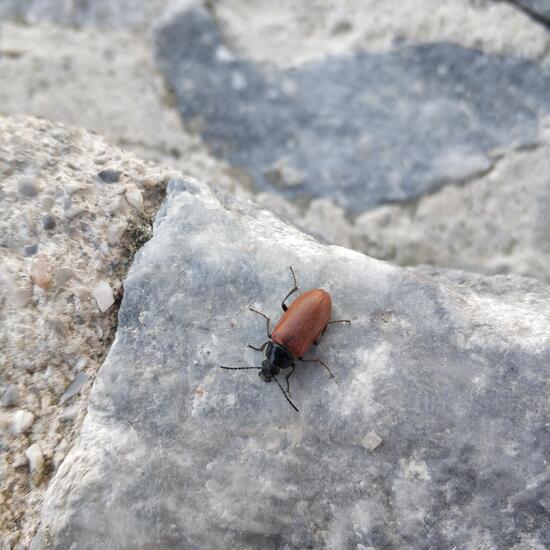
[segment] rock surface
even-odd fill
[[[160,163],[170,168],[177,167],[189,174],[235,191],[238,186],[228,177],[233,171],[222,162],[209,155],[199,139],[184,128],[153,62],[153,57],[145,36],[128,31],[90,26],[79,30],[46,24],[27,26],[2,21],[0,16],[0,115],[31,115],[96,131],[123,148],[135,152],[142,158]],[[98,2],[88,3],[58,2],[60,9],[69,4],[95,6]],[[120,2],[104,2],[115,7],[120,6]]]
[[[514,276],[484,277],[460,272],[398,268],[337,246],[324,246],[266,212],[190,180],[172,180],[166,202],[157,216],[153,237],[136,256],[127,279],[116,340],[96,380],[80,438],[63,463],[47,493],[40,530],[31,548],[110,547],[213,549],[396,548],[544,548],[550,544],[550,518],[548,511],[550,432],[549,376],[550,362],[550,289],[532,280]],[[334,317],[352,318],[352,327],[333,326],[311,356],[320,356],[333,368],[334,381],[319,366],[300,366],[291,380],[291,394],[301,413],[291,410],[275,384],[264,384],[253,371],[222,371],[219,366],[257,366],[262,358],[245,345],[259,345],[265,338],[265,323],[247,309],[250,305],[275,317],[291,284],[287,266],[294,266],[301,290],[320,286],[332,293]],[[373,449],[372,431],[384,442]]]
[[[550,79],[540,65],[523,59],[490,55],[445,42],[397,48],[385,53],[356,52],[286,70],[271,70],[251,63],[230,48],[213,16],[204,9],[193,8],[173,15],[157,29],[157,59],[177,97],[180,110],[187,124],[195,124],[216,155],[249,172],[259,190],[279,189],[285,196],[297,199],[328,198],[354,215],[382,203],[413,199],[448,183],[462,181],[489,170],[493,163],[492,150],[533,146],[537,141],[541,119],[550,114],[548,94]],[[281,163],[300,178],[285,179]]]
[[[460,185],[449,185],[436,192],[412,201],[399,204],[381,206],[356,217],[351,217],[342,209],[325,199],[314,200],[305,210],[282,200],[272,193],[261,193],[257,198],[259,202],[310,233],[331,242],[362,251],[371,256],[405,266],[427,264],[492,274],[516,273],[550,282],[550,227],[547,213],[550,209],[550,149],[548,137],[540,136],[540,145],[530,150],[508,152],[498,159],[488,173]]]
[[[512,0],[517,4],[524,8],[527,12],[540,19],[545,21],[548,25],[550,22],[550,0]]]
[[[538,24],[519,8],[508,2],[460,0],[445,3],[438,0],[364,0],[359,3],[355,0],[315,0],[305,3],[301,0],[290,0],[274,3],[270,0],[220,0],[208,6],[227,39],[242,56],[255,62],[280,69],[300,66],[310,62],[357,51],[384,52],[403,45],[449,42],[468,48],[474,48],[489,54],[507,55],[538,60],[548,53],[548,33],[544,26]],[[548,5],[548,0],[518,0],[517,4],[529,4]]]
[[[89,389],[86,383],[101,363],[114,335],[116,315],[122,294],[122,282],[134,252],[150,235],[150,222],[162,199],[169,172],[147,164],[109,145],[106,141],[83,130],[75,130],[41,120],[21,118],[0,118],[0,383],[1,406],[7,410],[0,410],[0,464],[6,464],[0,491],[0,541],[15,548],[17,543],[26,544],[34,532],[38,505],[48,480],[65,455],[76,434],[86,406]],[[125,200],[125,192],[129,189],[142,191],[143,209],[139,212]],[[105,183],[97,174],[107,168],[119,170],[119,182]],[[71,420],[80,419],[75,423],[64,422],[66,403],[76,407]],[[112,238],[111,227],[122,223],[126,230]],[[99,307],[94,297],[98,283],[102,285]],[[31,463],[35,477],[30,479],[27,461]]]
[[[164,17],[161,28],[175,20],[181,7],[202,4],[188,0],[175,2],[134,0],[82,2],[58,0],[32,0],[24,3],[5,0],[0,5],[0,114],[28,113],[96,130],[120,145],[136,152],[142,157],[173,166],[206,182],[246,196],[253,187],[250,175],[211,155],[195,133],[201,130],[201,116],[181,125],[171,94],[167,92],[156,69],[149,40],[143,32],[171,3],[177,6]],[[281,155],[265,169],[266,190],[258,196],[261,203],[316,237],[405,265],[424,263],[490,273],[512,272],[548,280],[547,248],[543,239],[544,218],[526,219],[527,213],[543,211],[545,199],[536,207],[541,178],[530,173],[527,151],[522,169],[512,168],[518,153],[505,130],[506,143],[496,151],[465,157],[448,144],[451,155],[426,159],[427,178],[419,187],[431,189],[430,177],[443,175],[441,190],[396,204],[353,214],[319,189],[320,198],[304,201],[305,170]],[[205,17],[212,23],[221,47],[217,49],[213,66],[226,70],[237,61],[260,75],[304,74],[316,67],[322,82],[330,78],[333,67],[347,58],[353,71],[342,82],[352,79],[361,56],[374,60],[394,59],[403,46],[419,51],[436,51],[444,41],[452,54],[478,49],[477,58],[495,62],[494,70],[520,58],[548,74],[549,31],[511,3],[425,0],[365,0],[359,9],[356,0],[273,3],[269,0],[222,0],[206,5]],[[275,85],[291,103],[306,92],[286,80]],[[493,96],[493,84],[478,88],[465,105]],[[58,220],[46,213],[41,221],[45,230],[52,231]],[[112,242],[117,242],[126,228],[118,223],[110,229]],[[419,104],[420,112],[432,112],[434,96],[428,96],[428,101]],[[340,175],[328,184],[333,195],[339,195]],[[243,85],[242,75],[231,74],[230,87]],[[415,140],[411,147],[427,154],[434,154]],[[390,141],[400,143],[402,130],[398,126]],[[29,257],[38,254],[33,242],[25,249]],[[471,203],[483,204],[472,217],[469,212]],[[384,144],[374,142],[369,145],[372,155]],[[139,198],[130,190],[126,197],[139,205]],[[411,92],[396,91],[398,103]],[[442,212],[440,206],[444,198],[453,204]],[[531,146],[541,148],[540,131]],[[508,200],[515,184],[519,188],[512,201]],[[290,202],[280,194],[299,198]],[[439,112],[442,117],[449,116],[452,110]],[[481,129],[481,134],[492,127],[492,122]],[[343,170],[354,171],[349,162]],[[77,216],[79,212],[70,210],[66,214]],[[396,196],[403,192],[389,189]]]

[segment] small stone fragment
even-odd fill
[[[33,179],[27,176],[20,177],[18,184],[18,191],[20,195],[30,198],[35,197],[39,193],[39,189],[34,182]]]
[[[373,431],[366,434],[362,440],[362,444],[367,450],[371,452],[378,448],[382,442],[382,439]]]
[[[25,256],[32,256],[36,254],[38,250],[38,244],[36,243],[33,244],[25,247],[24,252],[25,252]]]
[[[56,221],[53,215],[52,215],[48,213],[44,216],[42,220],[43,228],[46,230],[53,230],[56,226]]]
[[[30,300],[32,296],[32,290],[29,288],[14,288],[13,291],[12,297],[14,305],[19,308],[24,307]]]
[[[75,368],[78,370],[82,370],[87,364],[88,363],[88,359],[87,358],[82,356],[78,358],[75,364]]]
[[[2,406],[7,407],[14,405],[18,398],[18,387],[13,384],[8,385],[3,393],[1,401]]]
[[[129,204],[133,207],[140,212],[142,212],[144,207],[143,194],[139,189],[135,188],[128,188],[125,193],[125,197]]]
[[[62,404],[72,397],[79,393],[82,387],[90,379],[89,375],[84,372],[78,372],[75,377],[73,381],[63,394],[60,399],[60,404]]]
[[[14,469],[22,468],[26,463],[27,462],[25,456],[21,455],[19,455],[15,457],[13,461],[12,466]]]
[[[44,469],[44,458],[40,446],[36,443],[27,448],[25,454],[29,462],[30,470],[31,474],[41,474]]]
[[[17,410],[12,416],[10,424],[10,431],[13,435],[17,435],[22,433],[28,430],[32,425],[34,421],[34,416],[32,413],[25,410]]]
[[[64,211],[64,215],[65,219],[70,220],[74,219],[75,218],[81,214],[85,212],[85,209],[80,207],[69,207]]]
[[[72,185],[68,185],[64,188],[67,194],[72,195],[81,191],[84,191],[88,189],[88,186],[84,184],[70,184]]]
[[[114,246],[118,244],[127,227],[127,223],[119,223],[121,224],[116,224],[109,227],[108,234],[108,241],[111,246]]]
[[[63,422],[71,422],[75,420],[77,416],[78,412],[78,408],[77,406],[73,406],[73,407],[68,408],[61,414],[60,419]]]
[[[44,196],[41,200],[42,207],[46,210],[49,211],[53,207],[55,203],[55,199],[53,197],[49,196]]]
[[[40,287],[45,290],[48,288],[51,282],[51,276],[48,271],[48,262],[46,254],[40,254],[37,259],[33,264],[31,268],[31,278],[34,283]]]
[[[102,280],[93,288],[92,293],[97,303],[99,308],[102,312],[106,312],[114,303],[114,298],[112,290],[107,280]]]
[[[75,274],[74,270],[69,268],[63,267],[56,271],[54,278],[56,285],[60,286],[63,285],[72,278]]]
[[[101,180],[106,183],[115,183],[119,181],[121,173],[119,171],[112,169],[106,169],[99,172],[98,175]]]

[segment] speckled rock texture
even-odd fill
[[[487,278],[462,272],[399,268],[343,248],[322,245],[267,212],[220,192],[216,194],[194,180],[171,180],[167,198],[156,219],[153,238],[138,252],[126,280],[116,340],[97,378],[80,438],[63,463],[47,493],[40,528],[31,548],[77,548],[298,549],[397,548],[401,549],[470,548],[544,548],[550,544],[549,485],[549,451],[550,290],[538,282],[515,276]],[[265,321],[248,310],[249,305],[278,318],[281,299],[292,286],[288,266],[294,266],[301,291],[319,286],[332,293],[334,318],[351,318],[351,327],[334,325],[309,357],[321,357],[333,368],[334,380],[317,365],[301,365],[291,379],[291,396],[301,412],[292,410],[275,384],[265,384],[254,371],[223,371],[220,366],[258,366],[262,357],[245,346],[265,341]]]
[[[123,292],[123,279],[136,249],[151,236],[151,220],[161,202],[169,172],[145,163],[115,148],[99,137],[86,132],[32,118],[0,118],[0,493],[0,540],[9,547],[27,543],[35,528],[36,514],[44,489],[70,447],[82,420],[92,379],[113,339],[118,308]],[[106,172],[112,176],[105,181]]]
[[[0,5],[0,17],[8,17],[24,21],[28,24],[32,24],[46,21],[64,25],[77,26],[96,26],[110,28],[129,29],[146,27],[167,2],[163,0],[95,0],[91,1],[59,0],[26,0],[22,2],[18,0],[1,0]]]

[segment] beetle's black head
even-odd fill
[[[262,363],[261,371],[259,371],[259,375],[264,381],[269,383],[275,375],[279,374],[280,370],[279,368],[271,363],[266,359]]]
[[[268,362],[276,367],[280,369],[285,369],[293,365],[295,359],[289,351],[283,346],[279,344],[269,341],[266,348],[265,354]]]

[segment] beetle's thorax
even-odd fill
[[[272,365],[281,369],[285,369],[291,366],[294,362],[295,358],[289,351],[286,347],[271,341],[267,345],[265,355],[267,359]]]

